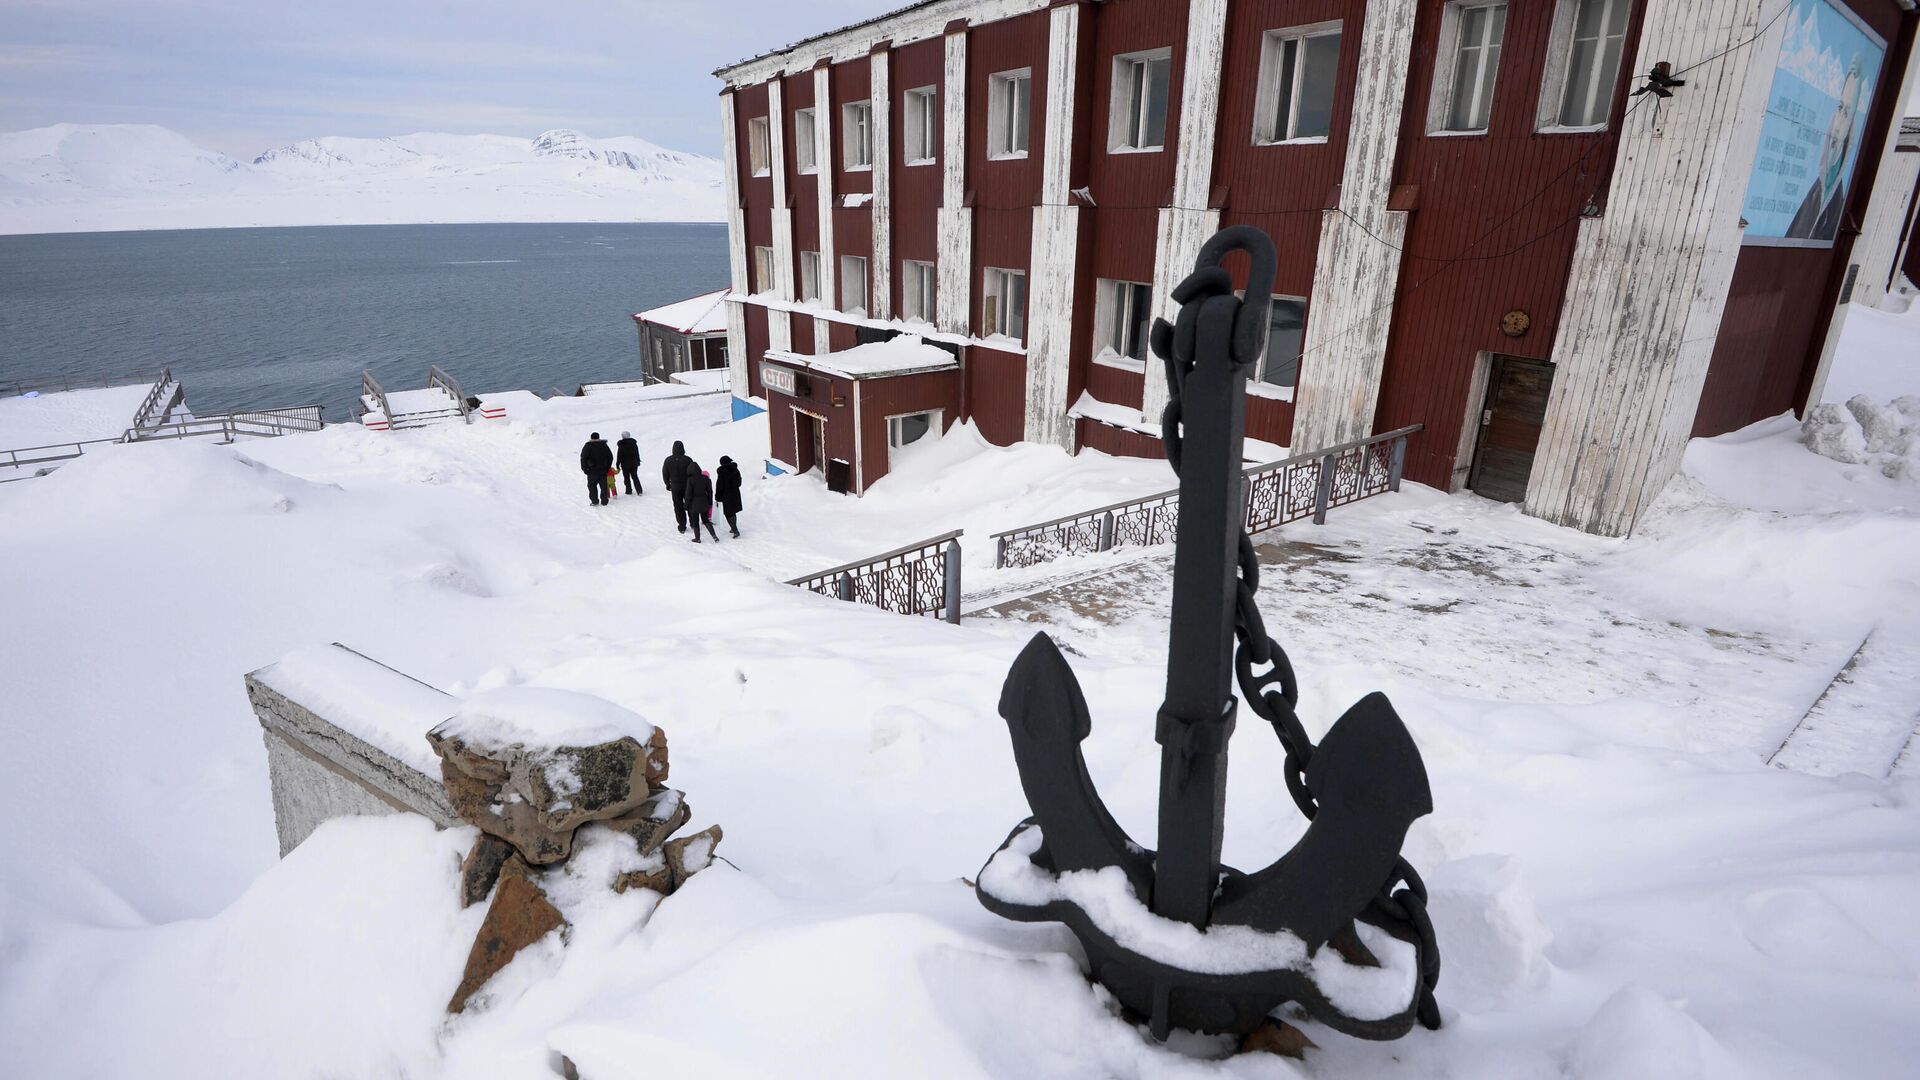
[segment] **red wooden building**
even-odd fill
[[[845,461],[856,492],[886,472],[879,415],[927,430],[970,419],[988,439],[1155,455],[1164,388],[1146,360],[1145,331],[1207,237],[1225,224],[1254,223],[1275,238],[1280,257],[1266,353],[1249,389],[1249,436],[1302,451],[1418,422],[1405,467],[1413,480],[1522,502],[1530,513],[1595,532],[1626,533],[1677,465],[1684,441],[1805,405],[1832,357],[1836,307],[1859,273],[1853,254],[1906,87],[1916,18],[1910,0],[929,0],[720,69],[733,278],[727,309],[737,411],[769,410],[773,464],[800,470]],[[904,376],[855,376],[836,356],[903,332],[946,350],[953,363]],[[1685,82],[1664,95],[1635,93],[1659,63]]]

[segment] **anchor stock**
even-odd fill
[[[1000,702],[1033,816],[1020,824],[980,872],[979,897],[987,908],[1013,920],[1065,922],[1084,943],[1092,975],[1164,1040],[1173,1027],[1245,1034],[1288,1000],[1336,1030],[1368,1039],[1399,1038],[1417,1022],[1437,1029],[1439,956],[1419,876],[1399,853],[1410,824],[1433,809],[1419,748],[1384,695],[1371,693],[1347,710],[1316,749],[1295,712],[1299,687],[1286,652],[1267,632],[1256,602],[1260,573],[1253,544],[1241,525],[1244,383],[1260,349],[1275,260],[1271,241],[1256,229],[1236,225],[1211,237],[1173,297],[1183,305],[1175,323],[1156,321],[1151,344],[1164,363],[1170,392],[1162,434],[1181,485],[1166,693],[1154,730],[1162,751],[1157,853],[1135,844],[1106,811],[1080,753],[1092,722],[1073,670],[1046,634],[1036,634],[1011,668]],[[1240,701],[1273,727],[1287,755],[1286,786],[1310,825],[1294,847],[1269,867],[1250,874],[1220,864],[1228,746]],[[1247,253],[1251,266],[1245,300],[1236,298],[1223,259],[1234,250]],[[1115,895],[1106,868],[1119,869],[1126,894]]]

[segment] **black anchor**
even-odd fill
[[[1157,853],[1135,844],[1108,813],[1086,769],[1080,745],[1090,732],[1090,713],[1073,671],[1047,634],[1036,634],[1012,665],[999,702],[1033,816],[1020,823],[980,874],[978,896],[987,908],[1012,920],[1065,922],[1085,946],[1092,976],[1163,1040],[1173,1028],[1246,1034],[1283,1002],[1294,1001],[1335,1030],[1370,1039],[1397,1038],[1418,1022],[1437,1029],[1439,956],[1418,875],[1398,853],[1411,822],[1433,809],[1419,750],[1386,697],[1374,692],[1350,707],[1316,749],[1296,717],[1297,682],[1283,648],[1268,636],[1255,601],[1260,569],[1243,521],[1244,384],[1264,342],[1275,256],[1270,238],[1255,228],[1235,225],[1211,237],[1172,297],[1182,305],[1176,326],[1157,319],[1151,341],[1170,382],[1162,435],[1180,487],[1166,698],[1157,716],[1156,739],[1162,746]],[[1287,753],[1286,785],[1310,825],[1291,851],[1252,875],[1220,865],[1228,741],[1235,727],[1235,678],[1250,709],[1272,724]],[[1356,924],[1377,928],[1373,944],[1412,952],[1404,1002],[1354,1004],[1351,994],[1315,978],[1327,948],[1350,970],[1383,967]],[[1116,916],[1111,901],[1088,906],[1057,888],[1042,901],[1009,881],[1002,871],[1038,871],[1045,882],[1087,871],[1090,884],[1114,867],[1151,918]],[[1205,963],[1190,949],[1148,944],[1179,922],[1215,935]],[[1236,298],[1223,259],[1238,250],[1252,261],[1245,301]]]

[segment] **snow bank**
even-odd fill
[[[20,395],[0,396],[0,451],[45,446],[58,443],[118,438],[132,425],[134,415],[151,388],[151,383],[114,387],[38,393],[31,397]]]

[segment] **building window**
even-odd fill
[[[902,300],[903,316],[907,319],[932,323],[936,321],[936,284],[935,267],[933,263],[910,260],[904,260],[903,265]]]
[[[770,171],[769,124],[766,116],[750,119],[748,124],[750,168],[753,176],[768,176]]]
[[[1341,40],[1341,24],[1335,23],[1268,33],[1265,37],[1256,102],[1255,143],[1268,144],[1299,140],[1324,140],[1329,134]]]
[[[1434,89],[1429,114],[1429,132],[1477,133],[1487,130],[1506,20],[1507,3],[1450,3],[1444,11]]]
[[[1023,337],[1026,297],[1025,272],[988,267],[984,272],[983,332],[989,336],[1002,336],[1019,339]]]
[[[1027,156],[1029,144],[1031,89],[1031,69],[995,73],[989,77],[989,158],[1022,158]]]
[[[841,256],[839,262],[839,280],[840,298],[839,311],[864,317],[867,312],[867,258],[855,256]]]
[[[815,113],[812,108],[798,109],[794,115],[796,171],[801,174],[813,174],[817,172]]]
[[[752,284],[754,292],[766,292],[774,288],[774,256],[772,247],[754,247],[754,279]]]
[[[1291,389],[1296,386],[1299,361],[1303,350],[1306,301],[1302,298],[1276,296],[1271,299],[1267,344],[1259,373],[1259,381],[1268,386]]]
[[[800,256],[800,300],[804,302],[815,302],[821,299],[820,292],[820,253],[816,251],[801,251]]]
[[[870,169],[872,162],[872,107],[869,101],[847,103],[842,108],[843,115],[842,120],[844,135],[844,165],[848,171]]]
[[[1164,147],[1171,49],[1163,49],[1119,56],[1114,59],[1112,100],[1109,133],[1109,151],[1150,151]]]
[[[906,165],[920,165],[933,164],[937,158],[939,130],[936,89],[930,86],[907,91],[905,95],[905,136],[904,159]]]
[[[1144,361],[1152,313],[1150,284],[1100,278],[1097,283],[1096,306],[1096,321],[1097,327],[1096,356],[1104,356],[1108,354]]]
[[[893,449],[898,449],[917,441],[935,429],[941,415],[938,410],[888,418],[888,446]]]
[[[1595,129],[1605,127],[1622,59],[1631,0],[1561,0],[1555,15],[1554,40],[1549,51],[1548,75],[1543,87],[1541,128]]]

